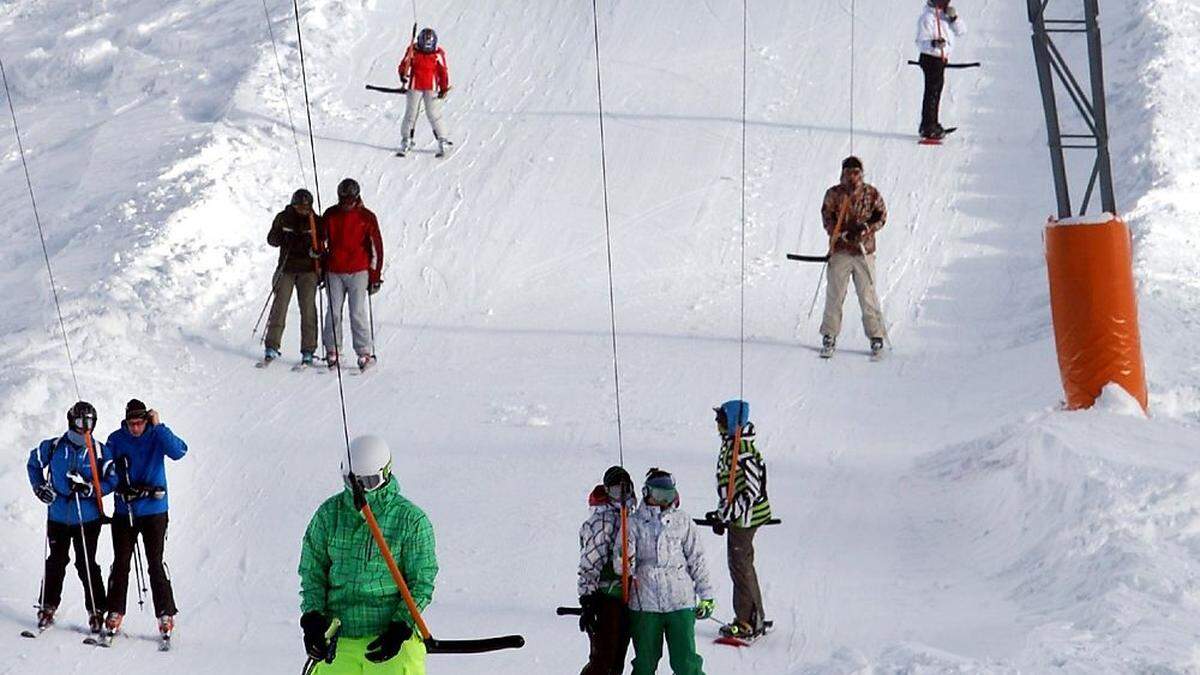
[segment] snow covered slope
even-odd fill
[[[963,128],[941,149],[915,145],[920,72],[907,65],[918,1],[858,0],[853,126],[850,113],[849,1],[833,3],[755,3],[750,18],[745,391],[771,468],[771,498],[785,525],[761,533],[758,560],[777,634],[746,652],[708,645],[716,624],[698,627],[708,673],[1183,671],[1195,668],[1198,461],[1195,323],[1195,147],[1195,9],[1184,0],[1104,3],[1119,195],[1138,237],[1145,340],[1155,419],[1131,416],[1119,391],[1085,414],[1057,412],[1058,392],[1039,227],[1053,205],[1024,8],[991,0],[961,10],[973,29],[960,54],[988,67],[952,74],[943,115]],[[97,653],[64,631],[21,642],[38,586],[43,510],[30,494],[22,465],[29,446],[56,431],[73,398],[12,134],[0,135],[0,194],[12,214],[0,238],[2,401],[0,491],[6,555],[0,559],[1,673],[76,672],[119,665],[127,672],[293,673],[301,664],[295,572],[301,533],[318,501],[338,488],[342,442],[336,383],[331,375],[251,368],[260,346],[250,337],[276,257],[264,243],[271,216],[312,175],[287,123],[303,114],[290,2],[268,0],[283,67],[281,82],[259,2],[114,0],[85,6],[18,0],[0,6],[0,33],[85,396],[97,404],[107,432],[131,395],[150,401],[191,445],[191,455],[170,469],[173,509],[169,556],[181,609],[177,650],[165,658],[137,640]],[[411,5],[364,0],[301,2],[323,202],[341,177],[357,176],[385,231],[386,284],[374,301],[380,369],[346,379],[351,431],[380,433],[392,441],[401,487],[433,517],[442,566],[428,624],[444,638],[523,632],[527,648],[488,656],[430,658],[433,673],[564,673],[580,668],[586,640],[552,608],[574,602],[575,538],[589,488],[616,456],[590,3],[422,2],[420,23],[438,28],[455,83],[445,114],[458,153],[437,162],[426,125],[417,126],[424,152],[394,159],[402,100],[362,89],[365,83],[390,84],[412,22]],[[710,407],[739,393],[740,2],[605,2],[601,22],[626,465],[636,474],[657,465],[677,472],[688,511],[709,510],[716,449]],[[879,276],[895,352],[882,364],[867,364],[851,300],[838,359],[815,359],[818,318],[806,316],[819,270],[783,261],[784,252],[822,250],[818,200],[848,152],[860,154],[892,212],[880,241]],[[722,540],[706,537],[722,617],[730,606]],[[67,579],[62,612],[68,621],[83,621],[76,579]],[[133,612],[125,624],[136,636],[152,634],[151,616]],[[283,348],[297,359],[294,325]]]

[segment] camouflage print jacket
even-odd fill
[[[850,204],[841,230],[841,234],[835,243],[833,252],[843,252],[861,256],[860,243],[868,256],[876,251],[875,233],[884,227],[887,219],[887,208],[884,200],[876,188],[866,183],[856,190],[852,192],[850,187],[840,183],[827,190],[821,210],[824,227],[827,233],[832,236],[836,227],[839,213],[845,199],[850,198]]]

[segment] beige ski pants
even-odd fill
[[[827,267],[827,293],[823,319],[820,332],[824,336],[838,337],[841,329],[843,304],[852,277],[858,297],[861,309],[864,330],[868,338],[883,338],[885,334],[884,322],[873,280],[875,273],[875,255],[862,256],[839,251],[832,254]]]

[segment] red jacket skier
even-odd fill
[[[407,88],[407,106],[402,125],[402,139],[398,155],[404,156],[413,143],[414,130],[420,106],[424,104],[427,116],[439,145],[437,156],[441,158],[452,143],[447,137],[441,118],[441,107],[443,100],[451,88],[445,52],[438,44],[437,35],[430,27],[420,31],[415,40],[408,48],[398,68],[400,79]]]

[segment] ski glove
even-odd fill
[[[931,45],[935,48],[941,48],[945,47],[947,43],[944,38],[937,38],[931,41]]]
[[[70,483],[70,489],[72,493],[85,497],[90,497],[93,493],[93,487],[91,483],[87,481],[79,474],[75,472],[66,473],[67,478]]]
[[[335,653],[334,645],[326,638],[326,633],[332,623],[318,611],[311,611],[302,615],[300,623],[304,636],[304,642],[306,654],[316,661],[323,661],[327,663],[332,663]]]
[[[695,610],[695,615],[698,620],[705,620],[711,618],[714,613],[716,604],[714,599],[702,599],[697,606]]]
[[[705,513],[705,520],[709,522],[715,535],[722,536],[726,530],[726,523],[723,522],[722,514],[720,510],[716,510]]]
[[[34,493],[40,501],[46,504],[52,503],[56,497],[56,493],[51,483],[47,481],[34,489]]]
[[[411,627],[402,622],[393,621],[382,634],[368,645],[365,655],[368,660],[374,663],[382,663],[395,657],[400,651],[404,644],[413,634]]]
[[[586,595],[580,596],[579,600],[582,611],[580,615],[579,624],[579,628],[581,632],[592,633],[597,627],[600,602],[601,599],[598,593],[592,593]]]
[[[381,279],[372,283],[368,287],[368,294],[373,295],[377,293],[380,289],[382,285],[383,281]]]

